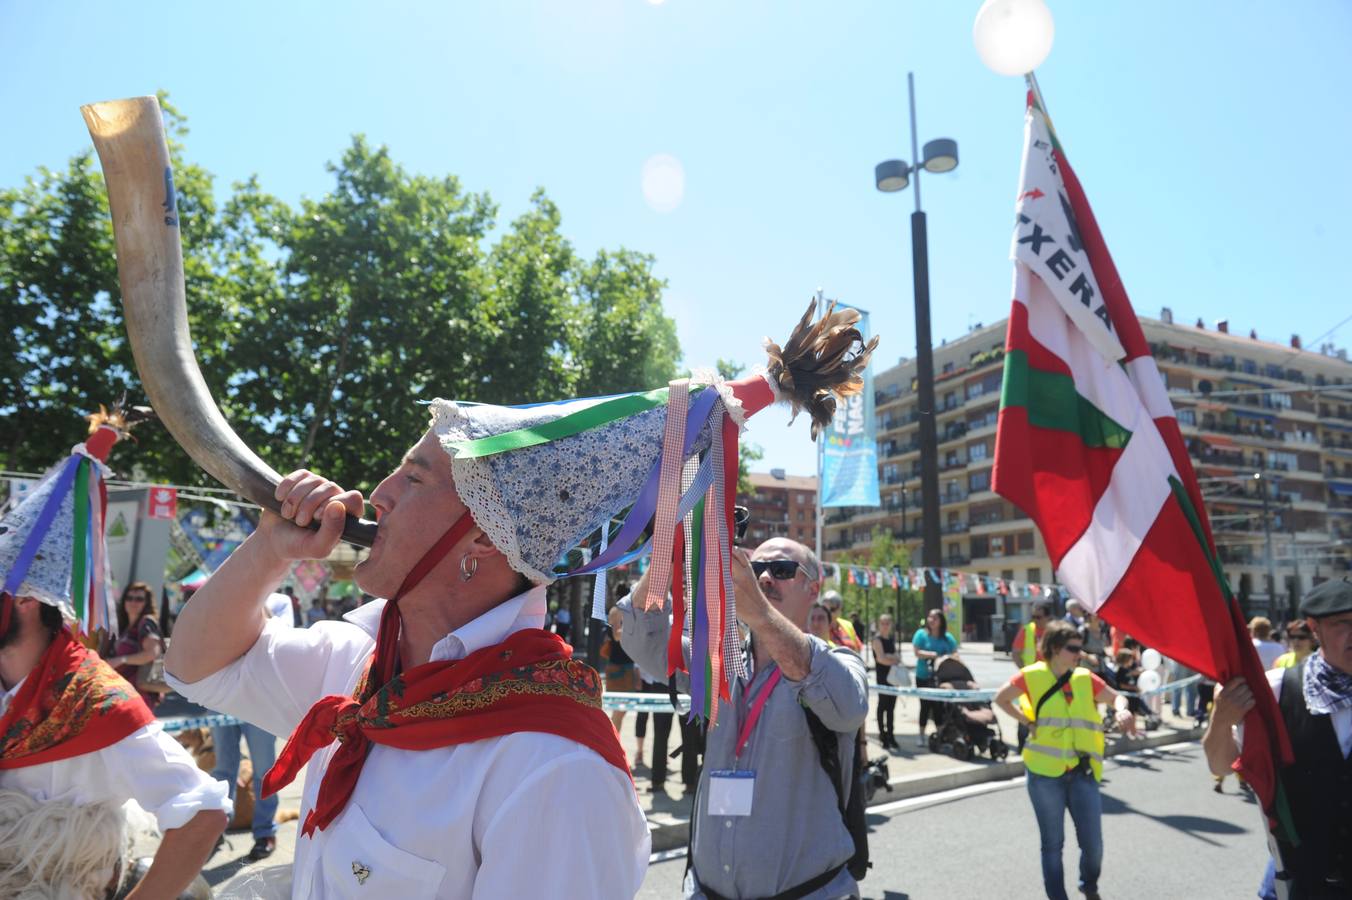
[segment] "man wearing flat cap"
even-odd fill
[[[1301,612],[1320,644],[1320,650],[1295,666],[1270,671],[1267,678],[1277,700],[1292,744],[1295,762],[1278,773],[1289,802],[1298,843],[1278,841],[1280,856],[1275,865],[1275,896],[1304,900],[1308,898],[1352,898],[1352,575],[1320,584],[1302,601]],[[1210,768],[1218,775],[1228,772],[1238,755],[1242,719],[1255,702],[1242,678],[1229,681],[1215,698],[1211,723],[1203,740]]]

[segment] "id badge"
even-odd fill
[[[707,814],[711,815],[724,816],[746,816],[751,815],[755,780],[755,772],[750,770],[713,770],[710,774]]]

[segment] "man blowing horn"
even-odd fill
[[[128,334],[144,386],[166,426],[200,465],[265,509],[258,528],[197,593],[179,617],[165,665],[167,681],[191,699],[291,737],[263,786],[273,793],[308,767],[293,877],[293,897],[631,897],[641,885],[651,844],[618,737],[602,710],[600,678],[559,637],[544,631],[545,585],[560,576],[595,573],[648,552],[669,573],[684,571],[684,534],[699,535],[702,566],[694,628],[711,678],[696,685],[708,698],[724,690],[741,668],[741,655],[721,650],[736,640],[731,551],[738,432],[746,416],[780,399],[810,412],[815,432],[830,420],[838,396],[858,392],[875,340],[863,343],[854,310],[809,309],[783,347],[767,342],[767,373],[727,385],[713,376],[636,394],[515,408],[433,401],[431,427],[371,495],[380,527],[359,520],[363,496],[305,470],[280,478],[245,447],[215,408],[190,352],[172,172],[154,97],[84,107],[108,184]],[[341,538],[368,543],[372,554],[356,568],[357,584],[382,599],[308,630],[279,629],[263,614],[263,602],[297,559],[326,557]],[[597,554],[574,554],[600,531]]]
[[[676,522],[676,504],[652,505],[662,475],[736,443],[738,421],[781,396],[824,422],[834,405],[831,390],[850,390],[867,356],[849,313],[832,313],[812,322],[811,309],[784,350],[772,345],[771,374],[731,384],[674,382],[667,390],[515,409],[434,400],[431,427],[371,495],[380,526],[369,556],[354,571],[357,584],[378,599],[335,621],[304,630],[274,628],[261,607],[296,559],[325,558],[338,542],[345,517],[363,512],[363,496],[303,469],[284,477],[275,491],[280,513],[263,512],[259,527],[196,594],[178,619],[165,670],[169,683],[192,700],[292,736],[265,784],[265,792],[287,784],[309,761],[292,896],[632,897],[643,880],[651,844],[617,734],[602,711],[600,679],[560,638],[543,630],[546,583],[572,571],[558,561],[612,517],[631,511],[610,549],[581,569],[612,565],[652,520]]]

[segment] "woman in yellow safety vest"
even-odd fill
[[[1285,635],[1289,650],[1277,657],[1272,668],[1288,668],[1293,667],[1311,655],[1317,646],[1312,633],[1305,621],[1292,621],[1286,626]]]
[[[1027,771],[1027,786],[1039,827],[1044,888],[1050,900],[1067,900],[1062,859],[1065,813],[1069,809],[1081,850],[1079,889],[1090,900],[1100,897],[1097,890],[1103,852],[1100,785],[1104,748],[1103,727],[1097,703],[1112,703],[1118,707],[1117,720],[1124,733],[1134,732],[1134,719],[1125,707],[1126,700],[1089,670],[1077,666],[1084,649],[1080,634],[1067,621],[1048,622],[1041,639],[1042,660],[1025,666],[999,690],[993,701],[1017,722],[1028,724],[1030,734],[1021,754]]]

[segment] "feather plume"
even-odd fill
[[[151,408],[146,406],[127,406],[125,392],[110,410],[100,403],[98,412],[92,413],[86,417],[90,424],[88,433],[92,435],[102,426],[106,425],[116,430],[120,438],[129,438],[131,429],[142,422],[155,418],[155,414]]]
[[[765,345],[768,356],[767,372],[791,407],[792,419],[805,409],[811,417],[813,440],[833,418],[838,399],[859,393],[863,387],[862,374],[878,341],[877,335],[865,343],[857,325],[861,314],[851,308],[835,309],[835,301],[829,301],[820,319],[814,320],[817,302],[814,298],[783,346],[767,339]]]

